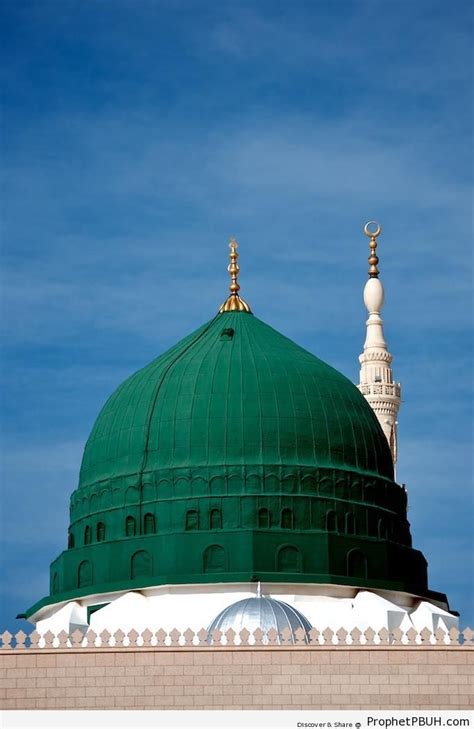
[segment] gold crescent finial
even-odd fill
[[[377,238],[381,233],[382,230],[380,224],[375,221],[368,221],[364,227],[364,232],[370,239],[369,243],[370,253],[368,260],[369,266],[369,277],[378,277],[379,273],[377,266],[379,262],[379,259],[376,253],[377,243]],[[374,230],[369,229],[371,226],[375,226]]]
[[[231,282],[229,287],[230,291],[230,295],[222,305],[219,310],[219,313],[222,313],[232,311],[242,311],[247,313],[251,313],[250,307],[239,295],[240,286],[237,279],[240,269],[238,262],[239,255],[237,252],[238,244],[235,238],[232,236],[229,240],[230,255],[229,253],[230,261],[227,269],[231,278]]]

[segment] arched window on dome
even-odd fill
[[[84,587],[90,586],[92,583],[92,568],[91,563],[87,560],[85,560],[80,563],[78,570],[78,578],[77,583],[79,588]]]
[[[345,516],[345,532],[348,534],[355,534],[355,520],[354,516],[351,512],[347,512]]]
[[[372,537],[377,536],[377,521],[376,514],[372,508],[369,508],[366,512],[367,534]]]
[[[355,481],[351,483],[350,488],[350,497],[352,501],[360,501],[362,496],[362,489],[361,484],[359,481]]]
[[[52,583],[52,594],[57,594],[59,591],[59,578],[58,573],[54,573]]]
[[[125,524],[125,532],[127,537],[132,537],[136,535],[136,522],[135,518],[131,516],[127,516]]]
[[[336,512],[333,510],[329,510],[326,514],[326,530],[329,532],[338,532],[338,525]]]
[[[288,508],[283,508],[281,514],[280,525],[282,529],[293,529],[293,514],[292,510]]]
[[[363,500],[369,504],[374,503],[375,495],[375,487],[374,483],[370,482],[371,483],[365,483],[363,489]]]
[[[268,509],[263,507],[258,510],[258,527],[262,529],[267,529],[271,527],[271,515]]]
[[[367,578],[368,567],[367,566],[367,557],[358,549],[353,549],[347,553],[347,576],[350,577]]]
[[[205,549],[203,556],[203,569],[205,573],[214,572],[223,572],[226,568],[226,556],[224,548],[219,545],[211,545]]]
[[[320,479],[319,484],[319,493],[322,495],[334,495],[334,484],[333,479],[326,476]]]
[[[101,542],[105,540],[106,529],[105,524],[104,522],[98,522],[96,530],[97,540],[99,542]]]
[[[73,549],[75,546],[75,540],[74,535],[73,533],[69,533],[68,536],[68,549]]]
[[[185,527],[186,531],[196,530],[199,529],[199,518],[198,511],[194,509],[187,511],[186,516]]]
[[[386,523],[384,519],[380,518],[378,521],[377,529],[378,537],[382,539],[386,539],[388,536],[388,532]]]
[[[144,517],[144,535],[154,534],[156,531],[155,516],[151,513],[147,513]]]
[[[133,554],[131,561],[131,580],[141,577],[152,577],[152,559],[150,554],[144,550],[140,550]]]
[[[291,545],[286,545],[279,548],[277,552],[277,571],[282,572],[301,572],[302,566],[301,553],[297,548]]]
[[[84,532],[84,544],[87,545],[91,544],[92,538],[92,534],[90,526],[86,526]]]
[[[210,512],[210,516],[209,521],[210,529],[222,529],[222,517],[221,510],[217,508],[213,508]]]

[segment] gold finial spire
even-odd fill
[[[229,241],[230,255],[229,253],[230,261],[227,269],[231,278],[231,282],[229,288],[231,292],[229,296],[220,308],[218,313],[222,313],[232,311],[243,311],[248,313],[252,313],[248,305],[239,295],[240,286],[237,280],[240,269],[237,261],[238,259],[238,254],[237,252],[238,244],[234,237],[231,237]]]
[[[379,272],[377,266],[379,262],[379,258],[376,254],[377,242],[377,238],[381,232],[381,227],[376,221],[369,221],[364,228],[364,233],[370,238],[369,245],[371,251],[368,260],[369,266],[369,277],[374,278],[378,278]],[[371,230],[369,226],[375,226],[375,230]]]

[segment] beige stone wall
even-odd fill
[[[162,648],[132,648],[5,650],[0,653],[0,706],[5,709],[187,709],[465,709],[474,705],[473,676],[474,648],[429,646],[395,647],[286,646],[282,647]]]

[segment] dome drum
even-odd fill
[[[71,522],[106,509],[118,508],[126,504],[173,501],[184,498],[208,496],[219,496],[273,494],[277,493],[329,497],[342,500],[372,504],[404,514],[406,509],[406,490],[391,480],[355,471],[323,467],[295,465],[267,466],[257,466],[203,467],[197,466],[192,469],[160,469],[148,474],[109,479],[91,487],[80,487],[72,494],[70,506]]]
[[[159,535],[131,537],[113,542],[90,545],[66,551],[51,565],[51,597],[42,604],[78,597],[92,592],[102,593],[167,584],[197,584],[217,582],[250,582],[258,579],[264,582],[289,582],[349,585],[377,589],[397,590],[422,595],[438,595],[427,590],[426,562],[420,552],[383,540],[310,532],[294,531],[287,534],[269,529],[256,531],[185,532],[170,545],[169,536]]]
[[[125,504],[123,494],[120,499],[120,506],[88,514],[71,522],[69,533],[70,547],[74,549],[101,542],[121,541],[135,537],[156,535],[168,538],[170,544],[181,541],[181,533],[199,532],[217,535],[238,530],[269,530],[277,535],[293,533],[315,535],[326,532],[369,539],[385,539],[411,547],[409,528],[401,505],[406,497],[404,490],[394,484],[381,484],[380,488],[365,489],[363,478],[358,481],[356,497],[363,495],[371,498],[372,503],[343,498],[344,493],[330,486],[327,494],[313,495],[306,493],[260,493],[251,495],[234,490],[233,495],[180,498]],[[380,493],[387,500],[384,507],[373,504],[374,496]],[[387,507],[391,504],[396,510]]]

